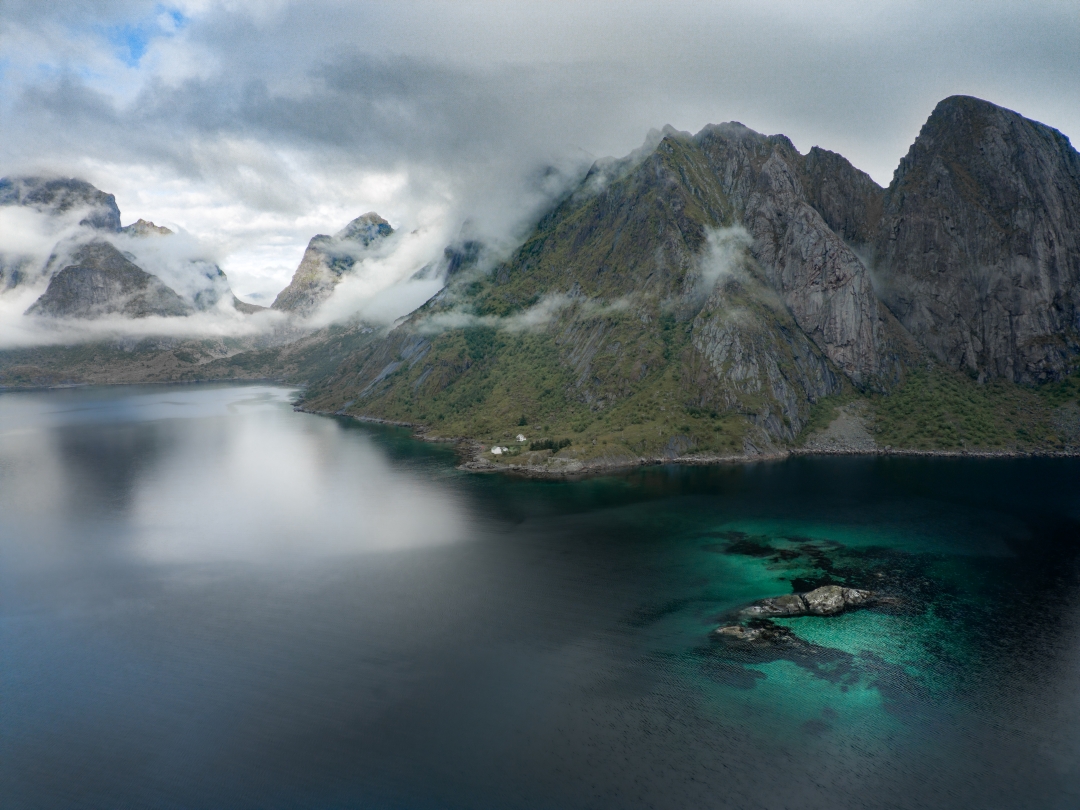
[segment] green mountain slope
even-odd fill
[[[742,222],[765,206],[792,204],[766,192],[748,204],[746,191],[732,183],[743,202],[733,202],[705,147],[720,135],[693,138],[671,131],[644,160],[597,166],[576,191],[544,218],[514,256],[487,275],[460,273],[443,292],[380,342],[342,364],[331,377],[314,381],[305,398],[306,407],[423,424],[442,435],[463,435],[497,443],[522,432],[573,444],[560,455],[585,458],[728,454],[773,449],[794,440],[808,419],[813,402],[843,390],[846,376],[828,356],[852,359],[852,346],[833,340],[825,327],[807,336],[788,307],[776,268],[763,267]],[[793,286],[819,283],[800,276],[821,272],[820,260],[849,250],[834,234],[831,245],[783,268]],[[785,139],[767,139],[741,128],[734,130],[735,148],[802,160]],[[873,328],[856,335],[855,356],[876,353]],[[873,377],[872,362],[855,357],[849,374],[860,384]],[[811,208],[809,232],[823,240],[832,232]],[[856,316],[882,320],[872,298],[870,311]],[[848,296],[851,278],[836,285]],[[801,195],[792,207],[810,208]]]
[[[387,335],[347,359],[330,375],[312,380],[304,406],[422,425],[435,435],[469,437],[510,451],[488,461],[552,466],[551,454],[565,463],[755,453],[801,446],[844,402],[866,401],[861,417],[871,446],[919,449],[1055,450],[1070,446],[1068,408],[1041,391],[1002,382],[985,385],[933,359],[878,298],[864,260],[895,226],[888,193],[838,155],[816,148],[803,157],[784,136],[763,136],[735,123],[708,127],[694,137],[668,129],[657,146],[630,159],[598,163],[575,191],[550,212],[513,256],[486,274],[460,272],[440,295]],[[529,451],[534,443],[555,449]]]

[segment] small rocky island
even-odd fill
[[[832,585],[826,585],[805,593],[796,593],[760,600],[738,612],[738,622],[718,627],[713,634],[725,641],[743,643],[771,643],[796,638],[790,630],[767,620],[774,618],[790,618],[804,616],[835,616],[851,609],[868,606],[877,600],[877,595],[871,591]]]

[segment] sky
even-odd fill
[[[1080,138],[1080,7],[1070,2],[804,2],[769,0],[750,2],[412,2],[141,0],[0,0],[0,176],[33,173],[82,177],[116,196],[125,225],[141,217],[187,232],[210,250],[242,298],[267,303],[288,282],[311,235],[332,232],[373,209],[435,252],[469,220],[472,231],[511,244],[573,173],[598,157],[626,155],[665,123],[693,133],[710,123],[737,120],[760,132],[787,134],[802,153],[815,145],[840,152],[884,186],[938,100],[954,94],[977,95]]]

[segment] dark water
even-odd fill
[[[411,441],[406,434],[292,412],[287,390],[268,387],[175,387],[0,394],[0,806],[7,808],[1080,808],[1080,462],[1056,460],[1003,461],[819,459],[711,468],[653,468],[618,477],[572,482],[538,482],[458,474],[450,449]],[[828,582],[875,588],[896,603],[839,617],[787,620],[802,643],[774,653],[743,654],[709,641],[723,615],[750,601]]]

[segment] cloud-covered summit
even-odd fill
[[[986,97],[1040,120],[1052,120],[1068,134],[1080,133],[1080,17],[1068,3],[814,3],[711,3],[335,2],[164,0],[104,0],[83,4],[6,0],[0,19],[0,173],[78,176],[117,194],[120,207],[157,222],[175,223],[214,248],[239,292],[270,301],[288,282],[312,233],[326,233],[362,211],[376,210],[404,231],[438,228],[451,235],[467,217],[488,238],[516,232],[551,198],[542,167],[556,166],[565,178],[598,155],[626,154],[650,128],[666,123],[695,132],[710,121],[739,119],[757,131],[786,132],[803,152],[816,144],[841,153],[884,185],[934,102],[957,92]]]

